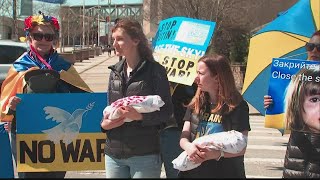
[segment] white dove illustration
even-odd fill
[[[43,108],[43,109],[47,115],[45,120],[51,119],[52,117],[52,121],[55,121],[60,123],[52,128],[46,130],[42,130],[42,132],[47,134],[49,140],[53,141],[56,144],[60,143],[60,140],[64,140],[62,141],[67,145],[71,143],[78,135],[82,125],[82,118],[84,114],[85,113],[93,108],[95,102],[91,102],[86,108],[87,109],[76,109],[72,114],[72,115],[68,112],[64,110],[57,107],[47,106]]]

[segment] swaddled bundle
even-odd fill
[[[201,147],[210,149],[215,150],[222,150],[222,151],[234,154],[241,152],[246,146],[247,144],[247,136],[246,136],[241,133],[237,131],[231,130],[231,131],[215,133],[213,134],[203,136],[194,140],[192,143],[196,144]],[[183,151],[177,158],[172,161],[174,168],[179,170],[182,171],[187,171],[195,168],[201,165],[201,163],[196,164],[189,160],[188,156],[186,152],[187,151]]]
[[[106,117],[111,120],[119,118],[121,116],[119,112],[118,113],[119,108],[123,107],[124,106],[130,106],[134,108],[137,112],[142,113],[147,113],[157,111],[159,111],[161,107],[165,104],[159,95],[149,95],[147,96],[131,96],[120,99],[112,103],[104,109],[103,114],[104,116],[108,116]],[[127,122],[131,122],[132,120],[127,118],[123,121]]]

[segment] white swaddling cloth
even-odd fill
[[[222,150],[225,152],[235,154],[240,152],[246,147],[247,143],[247,136],[246,136],[239,132],[234,130],[231,130],[231,131],[215,133],[213,134],[203,136],[194,140],[192,143],[199,145],[201,147],[205,147],[214,150]],[[179,170],[182,171],[187,171],[195,168],[201,165],[201,163],[196,164],[189,160],[188,156],[186,152],[187,151],[183,151],[177,158],[172,161],[173,165],[174,168]]]
[[[130,106],[134,108],[137,112],[142,113],[148,113],[156,111],[159,111],[161,107],[165,104],[159,95],[149,95],[147,96],[131,96],[119,99],[116,101],[112,103],[103,110],[103,114],[104,116],[108,116],[108,119],[112,120],[120,117],[120,115],[117,110],[123,106]],[[132,120],[127,118],[123,121],[127,122],[131,122]]]

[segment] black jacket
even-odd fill
[[[194,82],[191,87],[183,84],[178,84],[172,96],[172,101],[174,109],[174,116],[176,120],[178,128],[182,131],[184,123],[183,118],[186,112],[187,107],[186,109],[185,105],[187,105],[191,100],[195,94],[197,89],[197,86]]]
[[[320,134],[315,134],[303,132],[293,131],[292,129],[287,147],[284,164],[283,178],[320,178]]]
[[[153,154],[159,153],[159,132],[160,128],[173,114],[173,108],[169,88],[169,84],[166,73],[165,68],[155,61],[145,60],[141,60],[137,67],[132,72],[127,82],[124,75],[124,69],[125,59],[110,67],[109,67],[112,71],[109,78],[108,95],[109,104],[121,98],[134,95],[144,96],[149,95],[159,95],[165,103],[165,105],[155,112],[142,114],[144,118],[140,121],[127,122],[121,126],[106,131],[107,136],[105,150],[105,154],[112,156],[119,159],[124,158],[128,158],[134,156]]]

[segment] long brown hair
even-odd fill
[[[132,19],[125,18],[118,20],[118,21],[112,30],[112,33],[114,33],[116,29],[121,28],[132,38],[130,39],[135,39],[139,40],[138,51],[139,54],[142,59],[147,60],[154,60],[152,53],[152,51],[148,44],[148,41],[143,31],[142,27],[138,21]]]
[[[236,87],[234,78],[228,59],[224,56],[215,54],[213,55],[207,55],[200,58],[198,62],[203,62],[208,68],[210,72],[211,76],[218,75],[218,85],[217,83],[218,88],[217,103],[216,107],[212,111],[212,113],[220,112],[221,114],[228,113],[234,109],[243,99]],[[209,93],[201,91],[198,87],[195,95],[191,101],[187,106],[192,109],[193,109],[194,113],[199,114],[201,110],[205,105],[209,103]]]

